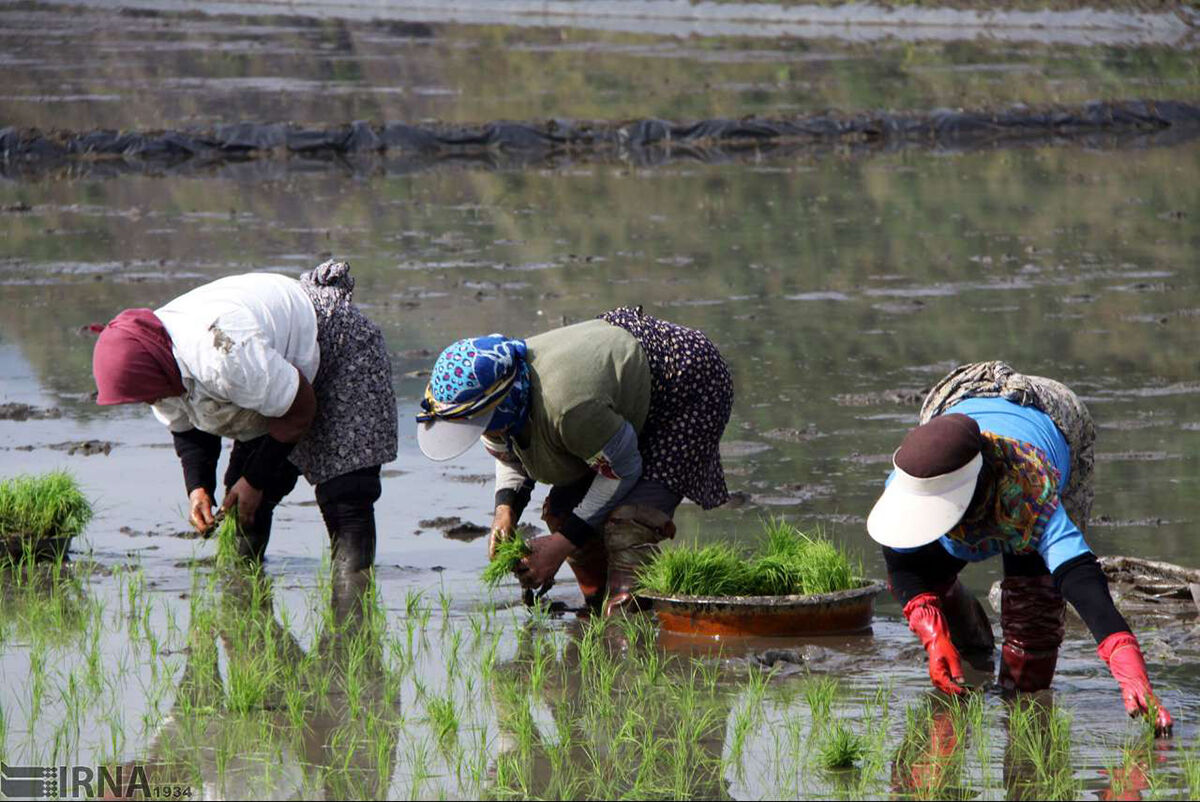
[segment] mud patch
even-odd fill
[[[108,456],[116,444],[109,441],[91,440],[71,441],[52,444],[48,447],[53,450],[64,451],[70,456],[91,456],[101,454]]]
[[[840,406],[856,407],[892,404],[911,406],[919,406],[927,395],[931,387],[923,388],[902,388],[862,393],[840,394],[832,396],[832,400]]]
[[[214,325],[209,328],[213,335],[213,348],[226,354],[230,353],[235,344],[233,340],[221,329]]]
[[[845,461],[858,465],[866,465],[889,464],[892,462],[892,454],[865,454],[853,453],[842,458]]]
[[[1101,515],[1091,519],[1088,526],[1123,528],[1128,527],[1165,526],[1174,523],[1173,521],[1158,517],[1134,519],[1119,519],[1113,518],[1107,515]]]
[[[815,424],[810,423],[805,429],[787,428],[777,428],[766,431],[762,433],[763,437],[768,439],[794,443],[808,442],[823,436],[816,428]]]
[[[493,480],[494,476],[490,474],[449,474],[442,474],[447,480],[467,484],[487,484]]]
[[[188,540],[203,539],[204,535],[194,529],[180,530],[162,527],[148,530],[138,530],[128,526],[121,526],[118,530],[120,534],[130,537],[168,537]]]
[[[833,486],[828,484],[813,484],[791,483],[778,486],[775,493],[753,494],[749,500],[753,503],[760,506],[799,506],[820,498],[827,498],[832,496],[834,492]]]
[[[420,530],[440,530],[445,538],[466,542],[472,542],[488,535],[490,531],[489,527],[469,522],[465,522],[457,516],[447,516],[421,520],[418,524]]]
[[[1097,462],[1129,461],[1152,462],[1180,459],[1182,455],[1159,451],[1128,451],[1124,452],[1105,452],[1097,453],[1095,457]]]
[[[1134,431],[1153,427],[1160,425],[1155,421],[1142,418],[1129,419],[1100,422],[1096,424],[1097,428],[1124,431]]]
[[[58,407],[48,408],[41,408],[18,402],[0,404],[0,420],[22,421],[35,420],[58,419],[62,417],[62,412]]]
[[[723,459],[737,459],[752,456],[772,449],[772,445],[754,441],[735,441],[722,441],[720,444],[720,454]]]

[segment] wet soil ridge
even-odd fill
[[[396,154],[415,163],[462,159],[486,159],[501,154],[513,154],[527,164],[562,154],[607,154],[649,164],[670,157],[673,150],[709,159],[748,150],[840,144],[880,147],[899,145],[967,149],[1061,140],[1084,140],[1097,134],[1118,136],[1109,144],[1120,145],[1124,135],[1146,145],[1146,135],[1172,134],[1172,143],[1200,132],[1200,105],[1177,101],[1136,101],[1091,102],[1082,106],[1037,108],[1021,105],[1002,110],[938,110],[922,113],[825,114],[786,119],[711,119],[683,124],[652,118],[625,122],[551,120],[537,123],[497,122],[476,126],[358,122],[324,128],[305,128],[286,123],[236,123],[209,128],[146,132],[102,130],[80,132],[9,127],[0,129],[0,168],[8,175],[75,161],[98,162],[112,160],[155,170],[180,166],[290,156],[332,160],[356,154]]]

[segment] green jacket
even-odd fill
[[[530,418],[515,442],[515,451],[527,474],[536,481],[558,486],[579,480],[590,472],[587,461],[597,455],[627,420],[640,433],[649,412],[652,379],[648,361],[638,341],[627,330],[600,320],[590,320],[527,338],[531,385]]]

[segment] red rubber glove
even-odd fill
[[[1143,656],[1136,638],[1130,631],[1113,633],[1103,640],[1097,650],[1098,654],[1107,664],[1113,676],[1120,686],[1125,707],[1131,717],[1148,714],[1153,707],[1155,713],[1155,733],[1160,736],[1170,736],[1173,723],[1170,714],[1159,702],[1150,685]]]
[[[966,689],[962,687],[963,673],[959,653],[952,643],[946,619],[942,612],[940,599],[934,593],[923,593],[910,600],[903,611],[911,629],[921,640],[928,654],[928,669],[932,683],[938,689],[950,695],[963,694]]]

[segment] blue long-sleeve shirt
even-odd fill
[[[944,413],[962,413],[974,419],[983,431],[1031,444],[1042,451],[1060,473],[1059,488],[1065,488],[1070,478],[1070,449],[1064,437],[1048,415],[1035,408],[1014,403],[1001,398],[969,398],[948,409]],[[1067,561],[1091,551],[1082,533],[1060,504],[1047,523],[1037,544],[1037,550],[1051,572]],[[998,543],[989,549],[970,549],[944,535],[939,542],[949,554],[965,561],[979,561],[1000,553],[1002,547]],[[895,549],[902,552],[916,549]]]

